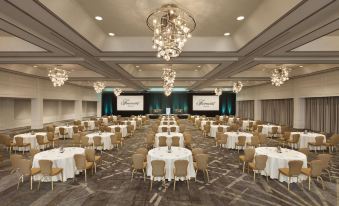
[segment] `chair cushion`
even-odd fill
[[[95,161],[97,161],[101,159],[101,156],[95,156]]]
[[[31,175],[33,176],[41,172],[40,168],[31,168]]]
[[[57,175],[63,171],[63,168],[52,168],[52,176]]]
[[[245,156],[244,155],[240,155],[239,158],[241,161],[245,161]]]
[[[92,168],[93,166],[93,162],[87,162],[86,160],[86,169]]]
[[[289,174],[289,168],[279,168],[279,172],[286,176],[290,175]]]
[[[254,169],[255,167],[255,163],[253,162],[251,162],[248,164],[251,169]]]
[[[301,171],[301,173],[307,176],[310,176],[311,174],[311,168],[302,168]]]

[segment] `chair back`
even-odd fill
[[[100,130],[98,131],[105,132],[105,127],[104,126],[100,126],[99,129]]]
[[[220,142],[222,142],[224,144],[228,143],[227,142],[228,136],[229,135],[222,133],[220,138]]]
[[[175,161],[174,162],[174,172],[175,176],[182,177],[186,177],[188,173],[187,174],[188,162],[189,164],[188,160],[177,160]]]
[[[153,160],[152,162],[151,160],[152,172],[152,176],[155,177],[164,177],[165,175],[165,161],[161,160]]]
[[[161,131],[163,132],[167,132],[168,131],[168,127],[163,126],[162,128],[161,126]]]
[[[101,138],[102,140],[101,136],[94,136],[93,138],[93,142],[94,146],[101,146],[102,142],[101,144]]]
[[[133,168],[136,169],[143,169],[144,161],[145,157],[144,154],[133,154],[132,156]]]
[[[40,152],[40,150],[32,148],[30,150],[30,157],[33,159],[36,154]]]
[[[129,124],[131,125],[127,125],[127,132],[130,133],[132,132],[134,128],[133,125]]]
[[[199,170],[203,170],[207,169],[208,165],[208,161],[209,155],[207,154],[197,154],[196,157],[197,167]]]
[[[284,132],[283,135],[283,139],[285,140],[289,140],[291,135],[291,132]],[[293,141],[293,136],[292,139]]]
[[[252,162],[254,158],[255,153],[255,149],[251,148],[245,148],[244,151],[245,162]]]
[[[251,137],[251,144],[254,146],[258,146],[260,143],[259,136],[255,135]]]
[[[118,140],[116,135],[110,135],[111,143],[111,144],[116,145],[116,144],[120,144],[122,142],[118,141]]]
[[[266,163],[268,158],[267,155],[256,155],[255,158],[255,169],[258,170],[264,170],[266,167]]]
[[[262,132],[263,126],[262,125],[258,125],[257,129],[260,134]]]
[[[73,134],[72,136],[73,140],[73,144],[80,144],[81,143],[81,139],[80,134]]]
[[[107,126],[105,126],[104,129],[105,132],[111,132],[111,128]]]
[[[160,136],[159,139],[159,147],[166,146],[167,146],[166,139],[167,141],[167,137],[165,136]]]
[[[47,126],[47,132],[54,132],[54,127],[52,126]]]
[[[259,134],[259,140],[260,144],[267,144],[267,139],[264,134]]]
[[[315,141],[316,145],[322,145],[324,141],[324,137],[322,136],[317,136],[316,138],[315,136]]]
[[[47,140],[50,141],[54,141],[54,133],[52,132],[48,132],[47,135]]]
[[[42,135],[36,135],[36,138],[39,145],[45,144],[44,143],[44,139],[46,138]]]
[[[73,126],[72,128],[73,130],[74,135],[75,134],[79,132],[79,130],[77,126]]]
[[[15,137],[15,140],[16,146],[21,147],[23,146],[23,138],[19,136]]]
[[[148,150],[147,149],[142,147],[143,148],[138,148],[135,152],[135,154],[142,154],[146,157],[148,153]]]
[[[300,138],[300,134],[293,134],[292,136],[292,140],[293,142],[298,143]]]
[[[224,128],[220,126],[217,128],[217,132],[223,132],[224,130]]]
[[[22,155],[12,154],[11,156],[10,154],[10,159],[11,165],[13,170],[17,170],[19,168],[20,164],[20,160],[24,158],[23,157]]]
[[[180,133],[184,133],[186,129],[186,126],[184,125],[180,125],[179,130]]]
[[[85,149],[85,156],[87,161],[90,162],[95,162],[95,150],[93,149]]]
[[[272,134],[274,134],[278,133],[278,127],[275,126],[271,128]]]
[[[45,176],[50,176],[52,173],[52,168],[53,162],[50,160],[39,160],[39,165],[41,170],[41,174]]]
[[[289,168],[289,176],[296,176],[300,174],[301,172],[302,167],[303,165],[303,161],[299,160],[293,160],[288,162]]]
[[[299,147],[298,152],[300,152],[306,155],[307,158],[310,154],[309,148],[300,148]]]
[[[196,156],[199,154],[203,154],[204,152],[205,151],[201,148],[193,148],[192,151],[193,161],[196,161]]]
[[[59,134],[61,135],[65,135],[65,128],[63,127],[59,127]]]
[[[238,136],[238,145],[245,145],[246,141],[246,136]]]
[[[122,139],[122,133],[121,132],[117,132],[114,134],[116,137],[117,141],[119,141],[119,143]]]
[[[81,136],[81,144],[84,145],[88,145],[89,143],[89,138],[85,136]]]
[[[206,125],[204,125],[204,131],[207,133],[211,132],[210,131],[210,125],[206,123]]]
[[[121,132],[121,128],[118,126],[117,125],[114,129],[115,133],[117,132]]]
[[[319,154],[316,158],[317,160],[321,160],[322,166],[323,169],[327,169],[329,166],[331,158],[331,155],[327,154]]]
[[[24,176],[27,176],[31,174],[32,162],[31,160],[24,159],[20,159],[19,162],[18,166],[20,167],[18,168],[20,173]]]
[[[189,133],[184,133],[184,140],[185,144],[190,144],[192,140],[192,135]]]
[[[148,134],[146,137],[146,142],[148,145],[152,145],[154,142],[154,134]]]
[[[322,169],[322,164],[321,160],[314,160],[310,162],[311,172],[311,176],[314,177],[320,176],[322,173],[323,167]]]
[[[225,133],[221,132],[217,131],[219,132],[216,132],[216,141],[220,140],[222,135]]]
[[[172,146],[177,146],[178,148],[179,145],[180,137],[176,136],[173,136],[172,139]]]
[[[86,168],[86,156],[82,154],[75,154],[74,157],[75,163],[77,170],[85,170]]]
[[[176,127],[170,127],[170,131],[172,132],[176,132]]]

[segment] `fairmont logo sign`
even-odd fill
[[[196,103],[197,106],[200,106],[207,107],[213,106],[217,103],[215,101],[211,102],[208,102],[204,99],[198,99]]]
[[[121,101],[121,105],[130,107],[134,107],[139,105],[141,103],[136,101],[132,101],[129,99],[124,99]]]

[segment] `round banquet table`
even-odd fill
[[[251,142],[251,138],[253,135],[254,134],[243,132],[226,132],[224,133],[228,135],[227,141],[226,148],[232,149],[236,149],[235,143],[238,142],[238,136],[245,136],[246,138],[246,143],[249,142]]]
[[[41,152],[36,154],[33,159],[32,167],[36,168],[40,168],[39,161],[40,160],[51,160],[53,163],[53,167],[56,168],[63,168],[63,182],[67,181],[68,178],[74,178],[74,175],[79,173],[76,168],[74,157],[75,154],[83,154],[85,153],[85,149],[77,147],[66,147],[68,148],[64,148],[64,152],[60,154],[59,148],[54,149]],[[61,174],[57,176],[53,176],[53,181],[62,181]],[[34,176],[34,180],[40,180],[41,176],[40,174]],[[51,179],[47,180],[46,179],[43,181],[51,181]]]
[[[115,127],[120,127],[120,130],[122,134],[122,137],[126,137],[127,135],[127,125],[110,125],[112,126],[107,126],[111,128],[111,132],[114,133],[115,133]]]
[[[161,133],[156,133],[155,138],[154,148],[155,147],[159,147],[159,137],[162,136],[166,136],[167,138],[166,142],[168,146],[169,145],[172,143],[172,137],[174,136],[178,136],[180,138],[179,143],[179,147],[184,147],[184,138],[182,133],[170,132],[170,134],[169,134],[166,132],[159,132]]]
[[[315,142],[315,137],[319,136],[323,136],[324,138],[324,143],[326,142],[326,138],[325,135],[319,133],[307,132],[308,133],[300,132],[291,132],[290,138],[292,139],[292,135],[295,134],[300,134],[300,140],[299,138],[298,148],[308,148],[308,143],[311,142]],[[321,148],[322,150],[326,149],[326,147],[322,146]],[[315,149],[314,147],[311,146],[310,149],[313,150]],[[318,150],[319,150],[319,147],[316,148]]]
[[[158,132],[161,133],[162,132],[162,128],[164,128],[164,127],[168,129],[169,132],[170,128],[170,127],[174,127],[177,129],[174,131],[178,133],[180,129],[179,130],[179,126],[175,125],[160,125],[158,128]]]
[[[103,150],[110,150],[112,147],[111,140],[110,136],[115,134],[110,132],[106,132],[98,133],[100,132],[96,132],[94,133],[88,134],[85,136],[89,138],[89,143],[93,143],[93,140],[94,136],[100,136],[101,138],[101,142],[102,142],[104,146],[103,145]]]
[[[272,132],[272,127],[278,127],[278,132],[281,132],[281,126],[277,125],[261,125],[259,126],[263,126],[262,131],[261,133],[267,135],[268,135],[269,132]]]
[[[151,161],[156,160],[164,160],[166,164],[165,165],[166,174],[165,178],[169,180],[170,182],[174,177],[173,172],[174,164],[175,160],[188,160],[189,162],[187,171],[188,173],[188,177],[189,179],[196,176],[196,175],[193,164],[192,152],[189,150],[185,148],[176,147],[172,147],[172,152],[168,154],[168,147],[159,147],[153,149],[148,152],[147,159],[147,175],[151,177],[152,179],[152,168]],[[161,178],[155,178],[156,181],[161,181]],[[184,178],[180,178],[180,180],[184,180]]]
[[[84,126],[84,123],[87,122],[88,122],[89,130],[94,130],[95,128],[95,121],[91,120],[87,120],[89,121],[83,121],[82,120],[81,125]]]
[[[211,125],[210,132],[210,136],[216,138],[216,134],[218,130],[218,127],[222,127],[223,128],[223,132],[226,132],[228,127],[230,126],[224,125]]]
[[[63,128],[65,129],[65,133],[69,135],[65,135],[66,138],[72,138],[73,134],[73,126],[58,126],[56,127],[55,128],[55,134],[60,135],[59,129],[59,128]],[[60,136],[58,137],[61,138]]]
[[[200,126],[201,130],[204,130],[204,126],[205,126],[207,122],[210,122],[210,125],[214,124],[212,123],[216,121],[208,120],[202,120],[201,123],[201,128]]]
[[[47,133],[45,132],[39,132],[37,133],[32,134],[30,133],[26,133],[15,135],[13,141],[15,144],[15,137],[22,137],[23,139],[23,143],[29,143],[31,144],[31,148],[37,148],[38,146],[37,140],[36,137],[38,135],[40,135],[44,136],[44,140],[47,141]],[[22,148],[14,147],[13,150],[22,151],[29,151],[29,147]]]
[[[300,152],[293,150],[283,148],[281,149],[282,153],[278,153],[276,147],[259,147],[255,149],[255,155],[267,155],[268,157],[265,170],[268,175],[272,179],[278,179],[279,172],[279,168],[288,168],[288,162],[292,160],[299,160],[303,161],[303,168],[307,168],[307,159],[306,155]],[[280,177],[279,181],[282,182],[287,182],[288,178],[284,175],[280,175]],[[308,179],[307,178],[307,177],[303,175],[299,175],[299,181]],[[291,178],[291,182],[297,182],[297,178]],[[265,175],[265,171],[260,174]]]
[[[126,125],[127,125],[127,122],[131,122],[131,125],[133,125],[135,131],[136,127],[136,121],[134,120],[126,120],[122,122]]]
[[[249,127],[249,123],[252,122],[254,126],[256,122],[257,121],[251,120],[243,120],[242,125],[242,129],[245,130]]]

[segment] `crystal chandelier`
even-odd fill
[[[55,68],[49,70],[48,76],[51,80],[53,84],[54,87],[60,86],[64,85],[64,82],[68,80],[68,76],[69,72],[65,70],[55,67]]]
[[[94,82],[93,85],[94,89],[96,92],[97,93],[101,93],[105,87],[105,84],[102,82]]]
[[[113,89],[114,94],[117,96],[118,96],[122,93],[122,89],[118,88],[114,88],[116,89]]]
[[[188,38],[191,38],[191,33],[196,28],[196,23],[193,17],[186,11],[180,8],[173,4],[166,4],[149,15],[146,22],[150,30],[154,31],[153,42],[153,49],[157,49],[157,57],[161,57],[167,61],[171,58],[179,56]]]
[[[172,69],[172,66],[163,69],[163,73],[161,78],[164,80],[163,86],[164,90],[164,94],[167,96],[169,96],[171,93],[174,86],[174,82],[175,80],[176,74],[175,70]]]
[[[284,65],[283,65],[278,68],[275,68],[272,73],[271,78],[272,85],[277,86],[278,86],[282,85],[285,81],[289,80],[289,71],[291,70]]]
[[[242,90],[243,84],[241,81],[236,81],[238,82],[234,82],[233,85],[233,91],[234,93],[238,93]]]
[[[215,95],[219,96],[222,95],[222,90],[223,92],[222,88],[215,88],[214,92],[215,90]]]

